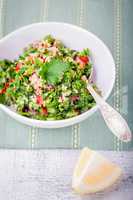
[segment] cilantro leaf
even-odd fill
[[[40,73],[41,76],[50,83],[52,84],[56,84],[59,80],[65,71],[69,69],[70,65],[68,62],[64,62],[60,59],[55,58],[53,59],[49,62],[44,64]]]

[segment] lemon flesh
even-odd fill
[[[72,186],[75,191],[80,194],[94,193],[97,192],[101,191],[109,187],[115,183],[117,179],[121,176],[122,172],[121,168],[103,156],[99,153],[95,151],[91,150],[87,148],[84,148],[81,152],[81,153],[78,160],[74,170],[72,182]]]

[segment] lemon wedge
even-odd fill
[[[80,156],[77,162],[74,172],[72,182],[72,187],[77,193],[82,194],[93,193],[101,191],[107,188],[113,184],[120,176],[122,172],[121,168],[115,164],[110,161],[99,153],[95,151],[89,149],[85,147],[81,152]]]

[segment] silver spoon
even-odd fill
[[[126,142],[127,142],[131,141],[132,137],[131,131],[125,119],[112,107],[94,90],[91,84],[92,80],[93,72],[93,67],[90,76],[88,81],[87,79],[87,88],[99,107],[99,108],[108,128],[111,130],[114,135],[118,137],[121,141]]]

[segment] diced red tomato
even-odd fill
[[[89,62],[89,60],[88,56],[77,56],[76,59],[77,63],[79,63],[81,69],[84,69],[85,65]]]
[[[3,89],[1,91],[0,89],[0,94],[4,94],[9,86],[10,84],[10,82],[6,82],[8,83],[5,83],[5,85]]]
[[[6,91],[5,86],[4,88],[0,90],[0,94],[4,94]]]
[[[89,60],[88,56],[79,56],[79,59],[85,64],[86,64],[90,61]]]
[[[19,71],[22,65],[21,63],[17,63],[15,70],[17,73]]]
[[[5,88],[7,89],[9,86],[10,85],[8,81],[6,84],[5,82]]]
[[[48,115],[48,111],[46,107],[42,107],[42,112],[46,117]]]
[[[37,104],[42,105],[43,105],[43,100],[42,96],[38,95],[36,98],[36,100]]]

